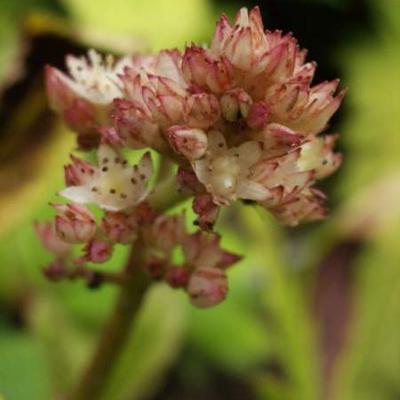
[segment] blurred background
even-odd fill
[[[82,54],[88,46],[118,54],[172,47],[183,47],[186,42],[209,42],[218,15],[223,11],[232,17],[240,6],[260,5],[266,28],[292,31],[302,47],[309,48],[309,58],[319,62],[316,81],[338,78],[350,89],[329,130],[342,133],[338,144],[345,157],[341,170],[322,184],[331,201],[331,216],[325,222],[285,230],[263,212],[249,205],[226,211],[217,229],[223,232],[224,246],[247,256],[229,272],[231,287],[228,299],[216,308],[200,311],[190,306],[185,295],[159,284],[148,297],[137,327],[116,366],[102,400],[396,400],[400,399],[400,0],[267,0],[261,1],[153,0],[0,0],[0,400],[42,400],[59,398],[75,381],[97,338],[114,299],[114,288],[105,287],[93,292],[85,288],[82,282],[51,284],[42,277],[41,268],[51,260],[35,238],[31,221],[52,215],[47,204],[62,185],[62,167],[74,145],[74,137],[48,108],[43,87],[43,66],[48,63],[62,67],[65,53]],[[125,255],[123,247],[105,268],[116,268]]]

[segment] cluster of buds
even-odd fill
[[[67,243],[85,243],[85,253],[77,262],[102,262],[110,257],[114,243],[130,244],[139,238],[146,247],[146,270],[154,277],[164,280],[172,286],[185,288],[195,305],[204,306],[219,303],[228,291],[224,269],[236,261],[237,257],[220,249],[218,235],[212,231],[220,209],[238,200],[251,201],[270,211],[280,222],[292,226],[326,217],[325,196],[313,186],[316,181],[334,173],[341,161],[341,156],[333,151],[336,135],[318,135],[326,129],[330,119],[340,105],[345,91],[337,92],[338,80],[311,86],[316,66],[315,62],[306,62],[306,51],[300,49],[292,35],[276,31],[264,31],[260,10],[256,7],[249,12],[244,8],[240,10],[233,26],[224,15],[217,21],[216,31],[209,48],[192,44],[181,51],[175,49],[153,54],[127,56],[115,62],[112,56],[103,57],[91,49],[88,58],[67,56],[68,74],[49,66],[46,71],[46,82],[51,106],[77,134],[80,150],[96,149],[97,155],[96,166],[74,156],[70,165],[65,167],[65,189],[59,193],[72,204],[55,206],[57,213],[54,228],[59,238]],[[151,149],[177,163],[177,189],[193,196],[193,209],[197,215],[198,231],[191,235],[186,232],[181,216],[168,216],[150,208],[152,190],[150,182],[153,170],[150,152],[145,153],[137,165],[132,166],[123,158],[122,151],[128,149],[136,150]],[[86,204],[94,204],[104,211],[104,218],[98,224]],[[176,246],[182,247],[185,260],[180,266],[175,265],[172,255]]]

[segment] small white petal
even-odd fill
[[[89,188],[85,186],[71,186],[66,188],[59,192],[59,194],[67,199],[80,204],[85,204],[93,202],[94,198],[93,194]]]
[[[258,183],[250,180],[246,180],[239,183],[236,190],[236,193],[239,198],[257,201],[263,201],[269,198],[271,194],[269,190]]]

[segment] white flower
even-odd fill
[[[94,203],[104,210],[113,211],[120,211],[135,206],[146,198],[150,191],[147,187],[148,180],[152,174],[152,161],[149,151],[144,155],[136,166],[129,165],[117,152],[107,145],[101,145],[98,150],[97,156],[98,160],[98,167],[93,167],[90,178],[82,181],[81,185],[68,187],[60,192],[60,195],[74,202],[82,204]]]
[[[197,177],[201,183],[203,183],[206,189],[213,197],[214,202],[221,205],[230,203],[230,202],[240,198],[260,201],[264,200],[268,197],[269,193],[262,185],[249,179],[250,169],[261,158],[262,152],[259,142],[253,141],[248,141],[236,147],[228,149],[224,136],[219,131],[213,131],[208,134],[208,148],[205,155],[202,159],[193,161],[192,165]]]
[[[120,79],[117,74],[121,74],[126,66],[129,66],[131,62],[129,57],[125,57],[115,63],[112,55],[108,55],[103,58],[99,53],[92,49],[88,51],[88,57],[76,57],[71,55],[67,56],[66,61],[67,67],[70,74],[71,78],[57,70],[59,77],[75,92],[78,97],[85,99],[91,103],[100,104],[109,104],[114,99],[122,95]]]

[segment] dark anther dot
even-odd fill
[[[83,173],[84,175],[85,171],[82,167],[80,171],[82,172],[80,173]]]
[[[221,142],[222,143],[218,143],[218,147],[222,148],[223,146],[224,148],[224,144]]]
[[[91,190],[93,192],[97,192],[97,188],[96,187],[92,187]]]
[[[239,157],[239,154],[237,153],[234,154],[235,157]]]
[[[115,194],[116,192],[116,190],[114,189],[110,189],[110,191],[109,191],[111,194]]]
[[[135,178],[131,178],[131,183],[135,185],[136,183],[137,185],[137,180],[136,182]]]
[[[109,160],[107,159],[109,158],[104,158],[103,161],[104,165],[106,162],[107,164]]]
[[[120,163],[120,160],[117,156],[114,160],[114,161],[116,164]]]
[[[138,166],[136,165],[133,166],[134,171],[138,172],[136,171],[138,171]]]
[[[93,175],[94,173],[94,169],[90,169],[90,174]]]
[[[122,163],[123,166],[126,166],[127,164],[127,160],[124,160]]]
[[[328,164],[328,160],[324,159],[322,162],[323,165],[327,165]]]
[[[126,199],[127,197],[128,196],[124,193],[121,193],[120,196],[122,199]]]
[[[108,167],[103,167],[102,170],[103,172],[107,172],[108,171]]]
[[[141,174],[140,177],[141,180],[145,180],[146,179],[146,175],[145,174]]]
[[[185,144],[187,144],[188,141],[187,138],[184,138],[182,142]]]

